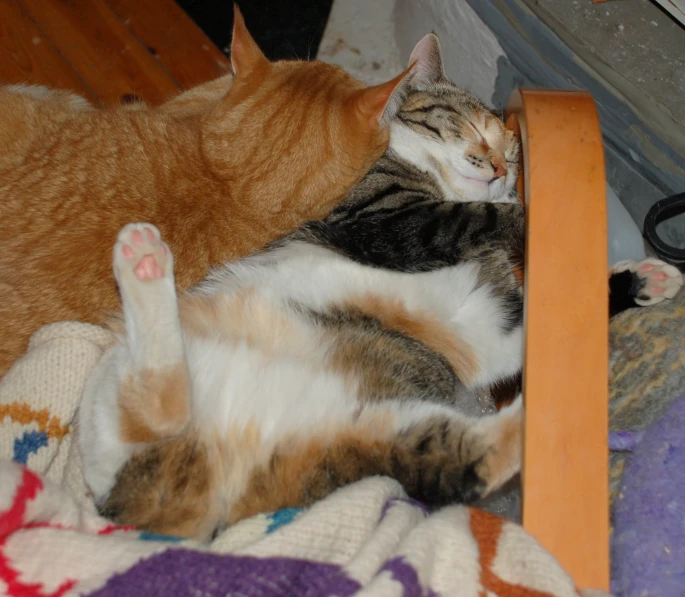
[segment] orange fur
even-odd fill
[[[435,318],[425,313],[415,312],[409,312],[400,301],[393,301],[385,300],[378,296],[369,295],[350,302],[353,306],[359,309],[368,316],[374,317],[385,327],[403,334],[412,338],[446,358],[462,382],[470,383],[478,371],[478,365],[473,351],[467,342],[445,329],[443,325]]]
[[[141,529],[169,535],[207,539],[223,516],[220,491],[221,475],[220,461],[215,451],[192,434],[188,434],[152,445],[134,455],[119,473],[119,481],[103,506],[103,510],[108,518]]]
[[[111,272],[111,247],[120,228],[133,220],[155,223],[176,256],[176,282],[183,289],[200,281],[211,266],[249,254],[308,220],[325,217],[388,147],[388,130],[381,122],[385,104],[408,71],[384,85],[366,88],[337,67],[317,62],[268,62],[250,36],[237,9],[232,43],[235,78],[225,77],[192,90],[156,109],[143,105],[98,109],[72,101],[74,96],[46,92],[40,97],[0,90],[0,198],[0,377],[25,349],[30,334],[43,324],[69,319],[100,323],[105,311],[118,309],[117,289]]]
[[[201,337],[220,337],[243,342],[268,354],[286,352],[294,355],[311,351],[308,340],[294,320],[275,307],[260,299],[252,289],[242,289],[235,293],[211,297],[199,295],[182,296],[179,302],[180,318],[184,329],[191,334]]]
[[[522,410],[518,410],[498,421],[495,433],[497,437],[491,444],[491,448],[482,457],[476,466],[476,470],[481,479],[488,479],[487,493],[502,486],[505,482],[513,477],[520,468],[523,445],[523,431],[524,423]]]
[[[161,369],[151,369],[129,374],[128,378],[122,381],[119,393],[119,401],[121,412],[121,435],[123,440],[130,443],[149,443],[178,434],[185,427],[190,415],[190,385],[185,362],[174,366]]]
[[[335,430],[333,438],[324,434],[305,441],[294,439],[279,446],[267,465],[251,469],[248,484],[238,501],[231,503],[225,519],[229,525],[259,513],[274,511],[284,508],[308,506],[327,495],[342,485],[379,472],[385,468],[393,448],[393,443],[385,437],[384,428],[392,426],[388,422],[377,419],[367,428],[363,427]],[[333,469],[337,472],[334,478],[326,472]]]

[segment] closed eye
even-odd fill
[[[488,145],[485,139],[478,129],[470,122],[466,120],[466,124],[475,132],[479,139],[481,144],[488,146]]]

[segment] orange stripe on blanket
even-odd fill
[[[63,425],[58,416],[51,416],[47,409],[35,410],[26,404],[18,401],[13,403],[0,405],[0,420],[9,417],[14,421],[23,424],[37,423],[39,427],[39,431],[45,432],[49,438],[56,438],[61,439],[66,435],[70,433],[69,425]]]
[[[479,561],[481,568],[480,582],[483,589],[478,597],[484,597],[488,594],[494,594],[500,597],[555,597],[551,594],[533,589],[519,584],[512,584],[505,581],[495,574],[492,568],[495,559],[504,521],[498,516],[478,509],[468,508],[470,515],[470,528],[479,549]]]

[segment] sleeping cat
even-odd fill
[[[89,379],[80,414],[79,439],[86,480],[102,513],[119,522],[154,531],[206,539],[218,529],[255,513],[309,504],[341,486],[369,475],[382,474],[398,478],[410,495],[432,505],[475,500],[497,489],[520,470],[522,398],[494,415],[470,419],[456,407],[461,388],[486,387],[520,372],[522,343],[522,294],[514,271],[523,249],[523,213],[513,188],[518,174],[518,142],[482,104],[444,78],[437,37],[429,35],[418,44],[410,60],[417,63],[409,78],[407,94],[391,126],[391,150],[353,190],[343,205],[322,223],[313,223],[258,255],[221,267],[191,293],[178,297],[174,291],[172,253],[151,224],[125,226],[114,249],[114,269],[123,297],[122,341],[108,352]],[[482,202],[463,201],[474,196]]]
[[[227,76],[192,90],[156,109],[138,105],[98,109],[72,93],[16,85],[0,89],[0,377],[25,349],[29,337],[40,325],[67,319],[97,323],[119,303],[114,279],[102,272],[109,267],[111,246],[123,224],[144,219],[158,224],[176,254],[176,283],[184,289],[202,280],[210,267],[248,254],[308,221],[326,216],[385,151],[389,136],[385,122],[394,109],[393,93],[408,71],[387,83],[370,89],[348,76],[342,69],[318,62],[268,62],[251,37],[236,6],[232,49],[233,82]]]

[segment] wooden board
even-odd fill
[[[37,84],[72,90],[86,97],[92,101],[97,102],[97,97],[93,90],[84,82],[47,36],[39,29],[17,0],[0,0],[0,82],[4,84],[9,83],[18,83]]]
[[[115,102],[128,95],[136,95],[152,103],[159,103],[177,94],[180,89],[163,68],[103,0],[21,0],[22,5],[37,25],[53,42],[79,75],[97,94],[104,102]]]
[[[605,172],[602,139],[595,105],[588,93],[523,89],[511,96],[508,122],[520,125],[523,149],[527,228],[525,272],[525,320],[524,397],[526,409],[523,472],[523,526],[556,556],[580,587],[609,589],[608,410],[608,283]]]
[[[142,42],[182,89],[187,89],[221,76],[229,72],[231,65],[228,59],[207,37],[204,33],[173,0],[107,0],[108,4],[137,38]]]

